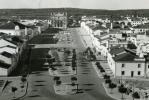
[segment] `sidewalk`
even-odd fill
[[[121,98],[122,98],[122,94],[119,92],[118,91],[118,87],[117,87],[113,89],[112,88],[112,92],[111,94],[111,90],[108,85],[109,84],[105,84],[104,81],[102,84],[107,94],[111,97],[118,100],[122,100]],[[124,99],[123,100],[129,100],[133,100],[132,94],[133,93],[129,93],[129,95],[126,95],[124,92],[123,97]],[[146,100],[144,97],[144,99],[140,97],[140,99],[138,99],[134,98],[134,100]]]
[[[82,40],[83,43],[86,48],[89,47],[92,49],[93,52],[93,47],[91,38],[84,29],[80,28],[78,28],[78,31]],[[96,52],[93,54],[96,55],[97,61],[100,62],[101,66],[102,66],[106,73],[107,74],[111,76],[114,76],[110,74],[112,74],[111,68],[110,70],[106,57],[105,59],[102,55],[100,55]],[[102,75],[96,66],[95,63],[92,62],[92,64],[94,67],[97,73],[100,78],[102,77]]]
[[[89,47],[92,49],[93,52],[93,45],[90,43],[92,43],[91,39],[88,38],[91,38],[84,29],[80,28],[78,28],[78,31],[82,40],[83,43],[86,48]],[[106,73],[106,74],[111,75],[112,73],[112,71],[110,69],[106,58],[101,55],[97,54],[98,53],[94,53],[96,56],[98,62],[100,62],[101,66],[102,66]],[[113,92],[111,95],[111,89],[107,87],[109,86],[103,82],[103,86],[107,94],[111,97],[118,100],[122,100],[121,99],[122,94],[118,92],[118,88],[116,88],[112,90]],[[103,78],[102,74],[100,73],[100,69],[99,71],[95,64],[95,62],[92,62],[92,64],[96,72],[100,78]],[[133,99],[132,96],[131,92],[129,95],[123,94],[125,99],[125,100],[129,100]],[[119,80],[113,77],[112,78],[112,82],[115,82]],[[139,100],[146,100],[144,99],[136,99]],[[142,79],[140,80],[144,80],[148,81],[146,79]],[[123,77],[123,80],[127,78]],[[128,77],[127,80],[129,80]],[[136,80],[136,78],[133,79]],[[134,89],[137,90],[137,88]],[[139,79],[138,77],[137,79]]]
[[[15,99],[18,99],[22,97],[26,94],[28,86],[28,82],[25,82],[24,85],[24,88],[21,88],[21,87],[23,84],[24,83],[22,83],[20,78],[16,79],[15,78],[12,82],[8,83],[7,84],[4,89],[1,93],[0,96],[1,100],[11,100],[14,96],[14,94],[11,89],[12,86],[17,88],[17,91],[15,93]]]

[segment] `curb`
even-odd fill
[[[28,85],[28,81],[26,81],[27,83],[26,82],[26,86],[25,93],[21,96],[13,99],[15,100],[19,99],[23,97],[27,94]]]
[[[112,96],[108,93],[104,84],[104,81],[102,84],[108,96],[111,96],[109,97],[113,98],[117,100],[122,100],[117,98],[116,98]]]

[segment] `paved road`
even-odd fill
[[[105,91],[101,83],[105,80],[99,78],[96,73],[90,62],[86,62],[85,59],[85,58],[82,54],[82,53],[85,49],[80,38],[80,37],[75,28],[70,29],[70,30],[72,34],[71,34],[76,42],[77,48],[77,57],[78,61],[77,74],[76,76],[78,80],[79,81],[75,82],[79,84],[79,87],[80,93],[78,93],[74,95],[59,95],[55,94],[53,87],[54,82],[53,80],[53,76],[50,76],[48,72],[48,68],[47,68],[42,64],[46,61],[43,59],[37,59],[34,61],[32,61],[31,72],[32,70],[32,72],[28,78],[29,85],[27,95],[20,100],[114,100],[108,96]],[[63,76],[65,77],[60,77],[62,82],[67,82],[71,83],[71,76]],[[33,50],[33,58],[35,55],[39,55],[37,54],[42,53],[46,50],[41,50],[41,49],[39,50]],[[42,57],[38,56],[37,58],[43,58],[43,55]],[[38,63],[40,64],[35,64]]]

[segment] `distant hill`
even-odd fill
[[[45,8],[43,9],[0,9],[0,15],[1,17],[8,16],[6,17],[13,16],[20,16],[22,18],[44,18],[49,19],[50,17],[51,12],[67,12],[68,14],[68,16],[75,15],[75,16],[90,15],[110,15],[115,16],[120,15],[124,15],[126,16],[127,14],[130,15],[136,14],[140,16],[147,16],[148,18],[149,14],[149,9],[135,10],[112,10],[96,9],[87,9],[71,8]]]

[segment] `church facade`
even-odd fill
[[[67,27],[67,13],[65,12],[52,12],[51,15],[51,25],[55,28],[59,28],[66,29]]]

